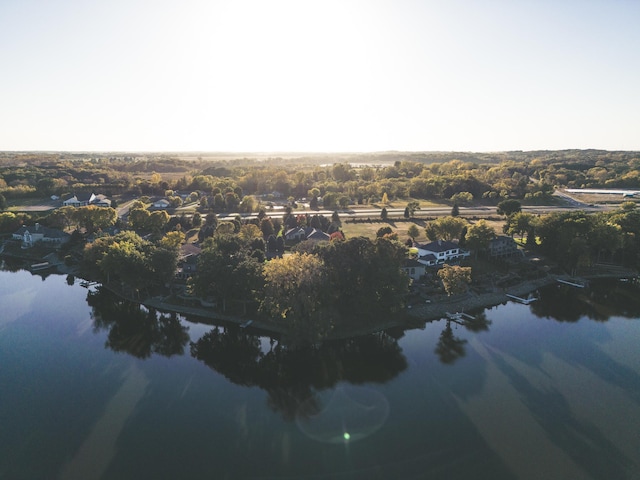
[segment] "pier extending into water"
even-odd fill
[[[572,282],[567,280],[564,280],[559,278],[558,277],[557,282],[571,286],[578,288],[585,288],[585,284],[581,283]]]
[[[519,297],[519,296],[507,293],[506,296],[511,299],[523,304],[528,305],[533,302],[539,299],[537,296],[528,295],[530,296],[526,298]]]

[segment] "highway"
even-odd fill
[[[523,206],[522,211],[527,213],[536,214],[582,210],[589,212],[595,212],[607,210],[608,206],[592,206],[576,203],[563,206]],[[381,208],[358,208],[356,209],[338,210],[341,220],[355,219],[380,218]],[[496,211],[496,207],[473,206],[471,207],[459,207],[459,213],[461,217],[499,217]],[[451,207],[430,207],[415,211],[414,218],[421,219],[446,216],[451,214]],[[321,215],[330,216],[334,214],[332,210],[305,210],[293,210],[294,215]],[[398,218],[404,216],[404,208],[387,208],[388,218]],[[285,209],[279,209],[266,211],[266,215],[273,218],[282,218]],[[219,221],[235,219],[237,214],[219,215]],[[241,218],[255,218],[257,214],[242,214]]]

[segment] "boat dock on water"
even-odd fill
[[[467,314],[463,312],[449,313],[451,312],[445,312],[445,315],[448,320],[458,321],[458,322],[466,320],[474,320],[475,318],[474,316]]]
[[[519,297],[519,296],[507,293],[506,296],[511,299],[525,305],[528,305],[533,302],[539,299],[537,296],[529,295],[529,297],[525,298]]]
[[[585,284],[583,283],[572,282],[567,280],[559,279],[557,279],[557,282],[563,284],[564,284],[578,288],[585,288]]]
[[[53,265],[48,262],[42,262],[40,263],[30,264],[29,270],[33,272],[45,270],[51,268]]]

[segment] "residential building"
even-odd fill
[[[111,207],[112,202],[108,197],[102,194],[97,194],[91,193],[89,194],[75,194],[63,201],[62,204],[64,206],[79,207],[93,205],[103,207]]]
[[[75,194],[68,198],[62,202],[63,206],[79,207],[86,206],[90,205],[96,199],[96,195],[92,193],[89,194],[81,193],[79,194]]]
[[[407,259],[404,264],[401,268],[411,279],[415,280],[419,279],[426,274],[426,268],[425,264],[421,263],[416,260],[412,259]]]
[[[424,244],[414,244],[414,247],[418,249],[418,256],[417,261],[428,266],[432,266],[442,264],[447,262],[456,261],[469,257],[470,253],[467,251],[460,248],[458,244],[450,241],[440,240]]]
[[[20,229],[13,233],[12,238],[17,241],[21,241],[21,248],[31,248],[37,243],[42,242],[42,243],[52,247],[57,248],[68,241],[71,236],[67,233],[60,230],[46,227],[37,223],[32,226],[27,226],[23,225]]]
[[[488,247],[488,253],[490,258],[502,258],[514,256],[522,256],[523,252],[518,247],[514,239],[508,236],[500,235],[491,240]]]

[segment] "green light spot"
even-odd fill
[[[349,440],[350,438],[350,434],[347,432],[345,432],[343,436],[345,440]]]

